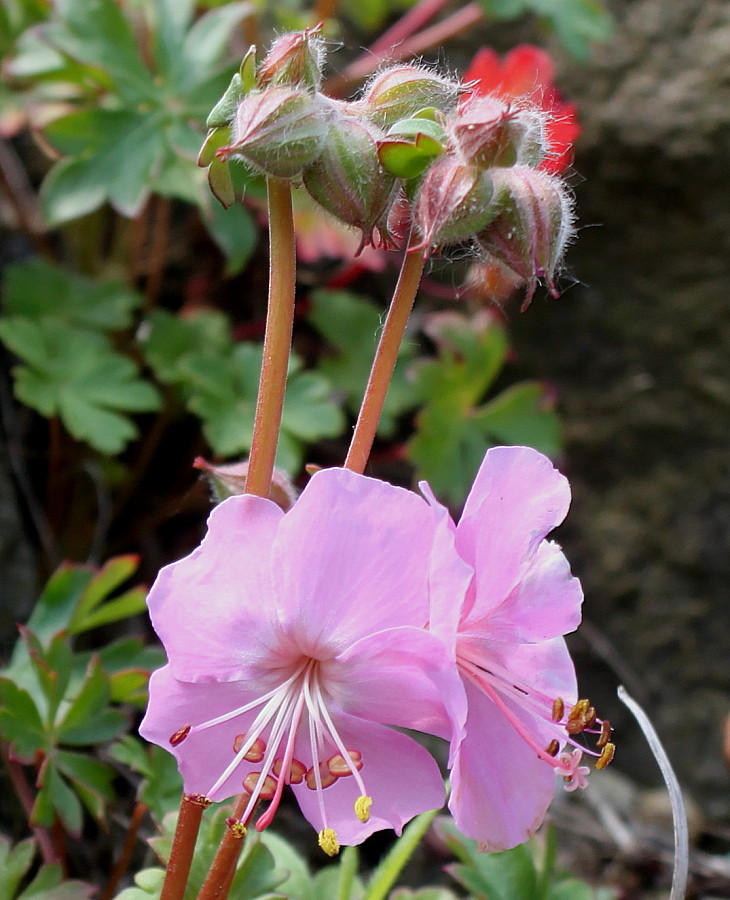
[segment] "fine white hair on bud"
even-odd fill
[[[408,118],[425,108],[434,108],[448,113],[452,111],[458,98],[461,88],[460,84],[423,66],[411,64],[394,66],[376,74],[367,85],[363,95],[361,107],[365,115],[379,127],[386,129],[400,120]]]

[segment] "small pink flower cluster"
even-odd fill
[[[340,843],[357,844],[377,829],[402,827],[414,815],[444,803],[444,781],[435,759],[403,728],[441,737],[450,742],[451,810],[458,828],[490,850],[506,849],[525,841],[541,823],[558,777],[569,791],[585,785],[588,768],[580,765],[582,754],[593,755],[600,769],[612,758],[611,728],[577,692],[574,669],[563,636],[579,624],[582,592],[559,546],[545,537],[565,517],[570,499],[569,484],[546,457],[526,447],[498,447],[487,452],[457,525],[424,483],[420,495],[340,468],[318,471],[286,513],[271,500],[244,494],[228,498],[213,510],[203,543],[187,557],[162,569],[149,595],[150,615],[170,661],[151,678],[149,707],[140,729],[143,736],[176,755],[187,793],[207,803],[243,794],[242,812],[230,827],[268,827],[288,784],[326,853],[335,853]]]
[[[199,162],[207,166],[215,194],[227,205],[235,196],[221,187],[228,164],[236,160],[269,177],[302,184],[309,197],[338,221],[361,232],[360,248],[399,246],[409,232],[408,251],[429,255],[455,244],[470,245],[474,258],[499,266],[525,290],[528,303],[540,278],[556,296],[555,275],[573,231],[572,199],[555,163],[559,150],[555,140],[554,109],[540,102],[534,92],[512,97],[499,89],[487,94],[416,64],[399,64],[376,74],[356,101],[330,99],[320,90],[324,51],[316,29],[281,36],[258,67],[250,55],[209,118],[210,131]]]

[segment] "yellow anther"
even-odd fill
[[[604,746],[600,756],[595,763],[595,769],[602,769],[608,766],[614,757],[615,751],[615,745],[609,741]]]
[[[597,746],[600,748],[604,747],[608,742],[611,734],[612,728],[610,722],[607,720],[603,720],[601,727],[601,732],[599,737],[597,741]]]
[[[340,848],[335,831],[330,828],[325,828],[318,833],[318,842],[320,847],[328,856],[333,857],[339,853]]]
[[[550,756],[555,757],[559,750],[559,744],[557,740],[553,739],[549,744],[546,749],[546,751]]]
[[[365,824],[370,819],[370,811],[373,801],[371,797],[362,795],[356,799],[354,806],[355,812],[359,820]]]
[[[563,718],[565,706],[564,702],[562,698],[558,697],[553,701],[552,712],[552,717],[553,721],[558,722]]]
[[[247,830],[245,825],[240,821],[233,818],[228,818],[226,823],[233,837],[237,839],[242,839],[246,836]]]

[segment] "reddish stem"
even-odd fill
[[[203,812],[208,804],[199,797],[183,794],[180,805],[178,819],[160,900],[183,900]]]
[[[31,787],[28,782],[22,764],[13,758],[6,743],[0,741],[0,753],[6,766],[11,785],[22,807],[28,822],[30,823],[35,800],[35,796]],[[61,857],[57,851],[48,828],[31,825],[31,829],[38,844],[44,863],[48,864],[61,863]]]
[[[149,254],[148,275],[145,290],[145,309],[148,311],[153,308],[159,296],[162,286],[166,266],[171,212],[171,203],[167,198],[157,197],[155,205],[155,214]]]
[[[483,18],[483,11],[477,2],[471,2],[449,17],[403,41],[398,47],[393,48],[391,52],[383,52],[359,57],[339,75],[327,80],[324,87],[325,91],[332,96],[341,96],[355,85],[374,72],[385,58],[393,62],[402,61],[421,54],[428,50],[441,45],[472,27]]]
[[[229,826],[225,833],[204,883],[198,895],[197,900],[226,900],[235,874],[237,860],[243,848],[244,842],[244,836]],[[248,804],[248,794],[243,794],[239,798],[233,815],[229,821],[238,823]]]
[[[292,209],[291,186],[285,182],[270,177],[267,181],[270,252],[268,306],[263,349],[263,355],[246,486],[246,493],[268,498],[274,466],[284,400],[293,327],[296,273],[295,238]]]
[[[363,474],[373,444],[385,400],[395,367],[402,339],[419,286],[426,258],[419,252],[410,252],[405,255],[398,280],[379,341],[358,418],[344,467]]]
[[[368,47],[367,54],[368,58],[373,54],[381,56],[386,55],[397,45],[409,38],[430,20],[448,4],[449,0],[420,0]]]
[[[143,818],[147,811],[147,805],[137,800],[131,817],[122,852],[113,869],[105,889],[98,900],[110,900],[116,894],[119,883],[127,870],[136,844],[138,832]]]

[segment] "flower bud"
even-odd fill
[[[451,130],[455,142],[467,162],[482,168],[528,165],[537,166],[542,158],[545,144],[544,118],[538,110],[514,105],[494,97],[477,97],[462,106],[455,116]]]
[[[256,74],[257,87],[284,86],[298,86],[315,90],[319,89],[321,82],[321,73],[324,61],[324,44],[319,35],[322,24],[301,31],[284,34],[274,41],[269,52],[258,68]]]
[[[235,463],[216,466],[201,457],[196,457],[193,463],[193,467],[202,471],[207,479],[214,502],[219,503],[232,496],[240,495],[245,493],[249,462],[245,460]],[[274,469],[268,497],[279,506],[285,513],[295,503],[297,492],[288,476],[279,469]]]
[[[495,195],[500,211],[493,221],[477,234],[477,243],[486,254],[487,260],[496,259],[517,274],[527,289],[524,306],[529,304],[540,278],[544,278],[551,295],[555,297],[559,295],[554,283],[554,276],[568,242],[573,233],[573,217],[572,202],[565,185],[559,178],[525,166],[517,166],[512,168],[491,170]]]
[[[486,226],[499,210],[493,202],[493,188],[490,176],[485,171],[474,166],[466,165],[453,156],[445,156],[438,159],[425,174],[417,194],[414,209],[414,222],[422,238],[418,248],[427,252],[445,245],[467,239]]]
[[[460,85],[424,68],[411,65],[401,65],[389,69],[375,76],[368,86],[362,101],[361,106],[366,116],[379,127],[386,129],[398,121],[413,116],[422,109],[431,107],[444,111],[452,110],[458,95]]]
[[[382,167],[378,154],[377,136],[372,126],[350,118],[338,117],[331,124],[321,153],[315,162],[304,170],[303,177],[304,186],[317,203],[340,220],[362,231],[363,236],[362,247],[371,244],[373,230],[386,216],[395,187],[395,178]]]
[[[221,149],[217,155],[226,158],[239,158],[267,175],[285,179],[295,178],[319,156],[324,142],[331,115],[330,106],[319,97],[304,90],[290,87],[275,87],[250,92],[239,105],[232,123],[232,141],[229,146]]]

